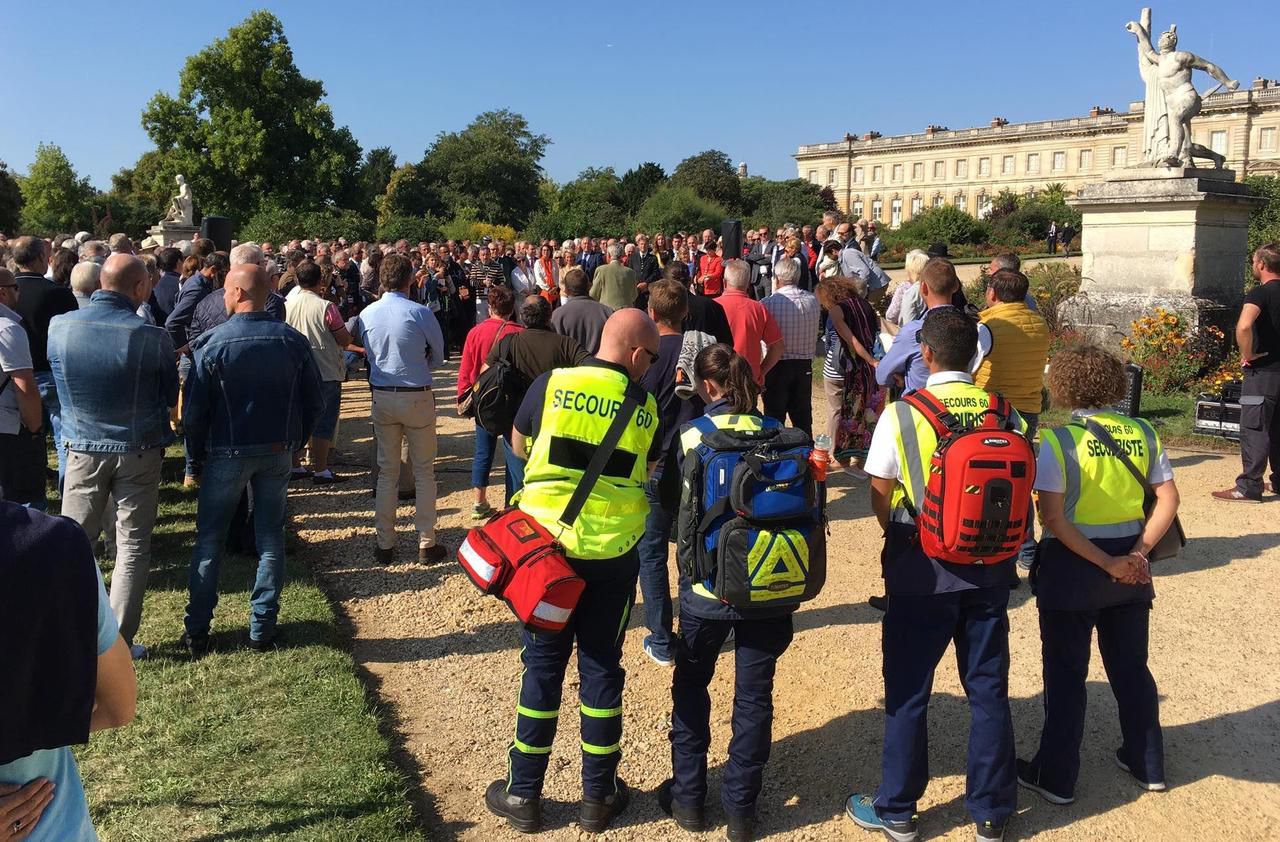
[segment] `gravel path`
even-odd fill
[[[1161,691],[1169,793],[1145,794],[1113,766],[1111,754],[1120,741],[1115,709],[1096,651],[1090,670],[1090,707],[1076,804],[1055,808],[1024,791],[1008,838],[1174,840],[1231,836],[1249,839],[1280,839],[1280,622],[1277,617],[1280,497],[1254,506],[1213,502],[1207,492],[1229,485],[1239,467],[1236,457],[1177,451],[1172,456],[1184,499],[1182,518],[1192,542],[1180,559],[1159,565],[1150,662]],[[345,388],[338,468],[353,479],[329,490],[303,486],[293,493],[294,522],[310,562],[349,623],[355,660],[386,707],[402,748],[399,759],[421,785],[417,797],[433,839],[521,839],[484,810],[483,788],[505,772],[503,753],[512,732],[519,671],[517,627],[503,604],[479,594],[456,565],[379,567],[373,563],[372,501],[367,470],[369,392],[361,380]],[[883,724],[879,615],[865,603],[879,588],[879,541],[864,487],[838,478],[830,488],[831,550],[826,590],[796,616],[796,640],[778,665],[773,757],[768,765],[758,825],[761,837],[800,840],[871,839],[841,815],[847,792],[875,787]],[[637,793],[630,809],[603,840],[692,839],[661,815],[652,793],[669,772],[670,671],[652,664],[643,654],[639,605],[627,634],[624,752],[621,774]],[[932,781],[919,806],[924,838],[973,839],[963,802],[967,709],[951,657],[939,668],[930,716]],[[440,539],[455,549],[469,526],[472,422],[453,413],[455,363],[438,376]],[[1011,695],[1020,755],[1032,753],[1041,722],[1039,641],[1036,610],[1025,585],[1014,594],[1011,612]],[[580,776],[574,667],[565,686],[562,732],[551,760],[545,795],[546,839],[586,838],[575,825]],[[713,685],[712,792],[717,791],[726,749],[732,686],[732,654],[725,653]],[[400,508],[401,558],[413,556],[411,504]],[[495,470],[492,503],[501,492],[501,473]],[[716,797],[709,814],[722,823]]]

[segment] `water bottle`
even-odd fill
[[[819,434],[815,439],[810,458],[810,464],[815,480],[819,482],[825,482],[827,478],[828,467],[830,460],[831,437],[825,434]]]

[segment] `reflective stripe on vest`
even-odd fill
[[[580,481],[588,462],[599,446],[623,401],[627,382],[626,374],[599,365],[554,370],[548,379],[538,433],[533,442],[525,472],[525,485],[518,497],[518,507],[541,522],[564,547],[569,557],[586,560],[615,558],[631,550],[642,536],[649,506],[643,490],[647,475],[647,456],[657,428],[657,407],[651,394],[634,415],[575,523],[570,526],[558,521]]]
[[[1126,467],[1083,427],[1074,425],[1047,430],[1042,440],[1050,448],[1062,471],[1064,479],[1064,516],[1085,536],[1091,538],[1113,538],[1130,537],[1140,533],[1145,523],[1143,508],[1145,492]],[[1153,429],[1145,422],[1113,413],[1097,413],[1090,419],[1105,426],[1141,473],[1148,474],[1152,463],[1160,456],[1160,445]]]

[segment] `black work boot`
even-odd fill
[[[727,814],[726,838],[731,842],[754,842],[754,816],[738,816]]]
[[[657,791],[657,798],[659,805],[663,812],[672,817],[678,826],[689,832],[702,832],[705,828],[705,814],[703,806],[687,807],[675,803],[673,797],[673,779],[667,779],[659,787]]]
[[[629,803],[629,789],[621,779],[616,779],[616,792],[602,800],[583,796],[579,824],[582,829],[590,833],[599,833],[605,831],[613,820],[625,810]]]
[[[499,779],[490,784],[485,795],[485,803],[490,812],[507,820],[512,827],[521,833],[537,833],[541,828],[541,808],[540,799],[519,797],[507,792],[507,780]]]

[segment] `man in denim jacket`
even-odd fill
[[[165,446],[174,440],[168,410],[177,403],[178,385],[173,344],[164,329],[149,324],[134,311],[151,296],[151,276],[141,260],[127,253],[109,256],[101,271],[101,286],[83,309],[55,317],[49,325],[48,355],[61,404],[63,442],[67,464],[62,513],[79,523],[93,540],[103,528],[116,537],[116,558],[109,600],[123,636],[135,658],[145,655],[145,648],[133,643],[140,621],[150,563],[151,539],[157,512],[158,494]],[[103,524],[109,496],[115,500],[115,520]]]
[[[185,614],[183,643],[195,657],[208,652],[210,626],[217,599],[218,569],[230,521],[245,486],[251,487],[254,501],[254,525],[259,566],[251,601],[250,646],[259,652],[273,648],[279,597],[283,585],[285,504],[292,454],[308,439],[322,405],[321,385],[308,340],[264,311],[270,288],[266,272],[257,263],[231,267],[222,292],[230,320],[199,337],[192,345],[193,363],[185,386],[183,422],[192,457],[205,460],[199,494],[196,541],[190,567],[189,602]]]

